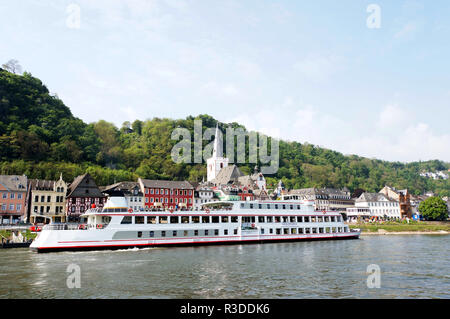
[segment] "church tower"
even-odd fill
[[[229,159],[224,157],[223,156],[223,141],[222,134],[219,129],[217,123],[212,157],[207,160],[207,181],[209,182],[213,180],[217,175],[221,169],[228,166]]]

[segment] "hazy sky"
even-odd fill
[[[435,159],[450,161],[450,1],[369,1],[347,0],[343,1],[185,0],[19,0],[0,0],[0,64],[12,58],[17,59],[25,70],[38,77],[71,108],[74,115],[89,123],[103,118],[120,126],[123,121],[156,117],[183,118],[189,115],[210,114],[222,122],[237,121],[251,129],[288,140],[305,141],[341,152],[389,160],[408,161]],[[380,28],[369,28],[367,21],[374,11],[366,12],[370,3],[380,7]]]

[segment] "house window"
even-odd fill
[[[14,199],[15,197],[15,193],[11,193],[10,196],[11,199]]]

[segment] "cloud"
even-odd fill
[[[397,104],[388,104],[380,110],[379,115],[374,117],[348,118],[352,115],[345,112],[337,115],[322,111],[319,107],[294,101],[290,98],[286,98],[278,107],[261,109],[256,111],[243,111],[237,116],[230,118],[226,122],[237,122],[242,124],[249,130],[258,131],[267,135],[285,140],[310,143],[347,154],[351,154],[384,160],[408,162],[422,160],[438,159],[450,161],[450,134],[436,134],[430,126],[422,121],[416,122],[408,116],[407,111]],[[360,128],[353,123],[361,122]]]

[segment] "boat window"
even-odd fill
[[[150,231],[150,237],[154,237],[154,231]]]
[[[156,216],[147,216],[147,224],[156,224]]]
[[[189,216],[182,216],[181,219],[181,223],[189,223]]]
[[[310,233],[310,228],[305,228],[305,233],[308,234]]]
[[[260,223],[264,223],[265,221],[264,222],[265,217],[263,216],[259,216],[258,219],[259,224]]]
[[[200,217],[198,216],[192,216],[192,223],[199,223],[200,221]]]
[[[267,204],[267,209],[271,209],[271,205],[269,204]]]
[[[198,230],[194,230],[194,236],[198,236]]]
[[[273,229],[271,227],[269,230],[270,235],[271,234],[273,234]]]
[[[107,225],[111,221],[111,217],[109,216],[102,216],[102,223]]]
[[[244,203],[241,203],[240,206],[241,209],[244,208]]]
[[[142,232],[140,231],[138,232],[137,233],[137,237],[140,238],[142,237]]]
[[[228,235],[228,229],[225,229],[224,231],[224,235]]]
[[[228,219],[229,221],[228,216],[222,216],[221,219],[222,219],[222,223],[228,223]]]
[[[298,232],[299,234],[303,234],[303,228],[298,228]]]
[[[275,206],[275,209],[278,209],[278,204],[273,205]]]
[[[219,230],[217,229],[214,230],[214,235],[217,236],[219,235]]]
[[[311,222],[314,222],[312,223],[316,222],[316,217],[311,217]]]
[[[277,228],[276,230],[276,234],[279,235],[281,234],[281,228]]]
[[[210,220],[209,216],[202,216],[202,223],[209,223],[210,221]]]
[[[170,219],[170,223],[173,224],[179,223],[179,216],[171,216]]]
[[[290,209],[293,210],[294,208],[294,206],[292,205],[290,205]]]
[[[297,210],[301,210],[301,206],[299,205],[295,206],[297,207]]]
[[[283,204],[282,207],[282,209],[286,209],[286,205]]]
[[[206,237],[207,235],[208,237],[208,232],[209,234],[208,230],[205,230],[204,232]]]
[[[119,212],[126,211],[124,209],[120,208],[114,208],[114,212]]]
[[[165,237],[166,235],[166,231],[161,231],[161,237]]]
[[[234,229],[234,235],[237,235],[238,233],[238,229]]]
[[[173,231],[173,237],[176,237],[177,235],[177,231]]]
[[[289,234],[289,228],[284,228],[283,231],[284,234]]]
[[[251,205],[250,203],[250,209],[253,209],[254,208],[252,203]]]
[[[261,234],[264,234],[264,228],[261,228]]]
[[[296,221],[296,217],[294,216],[290,216],[290,222],[292,223]]]
[[[162,224],[167,224],[168,222],[168,217],[166,216],[160,216],[159,219],[159,223]]]
[[[135,216],[135,224],[144,224],[144,216]]]
[[[277,223],[281,222],[281,218],[282,217],[278,216],[273,217],[275,218],[275,222]]]
[[[268,216],[266,217],[267,223],[272,223],[273,221],[273,217],[272,216]]]
[[[258,208],[261,209],[262,209],[262,204],[258,204]]]
[[[124,216],[121,222],[121,224],[132,224],[132,216]]]
[[[335,222],[335,220],[334,216],[329,217],[331,218],[331,222]]]
[[[283,216],[283,218],[282,216],[283,222],[288,222],[288,217],[287,216]]]
[[[291,228],[291,234],[297,234],[297,229],[295,228]]]
[[[184,236],[187,237],[188,235],[188,231],[186,230],[184,230]]]
[[[310,222],[310,217],[309,216],[305,216],[304,218],[304,222],[306,223]]]
[[[297,216],[297,222],[302,222],[302,217],[301,216]]]
[[[238,216],[231,216],[231,222],[233,223],[237,223],[238,221]]]
[[[320,217],[317,217],[317,222],[322,222],[322,217],[318,216]]]
[[[315,228],[312,228],[312,233],[317,233],[317,228],[313,227]]]
[[[324,230],[321,226],[319,229],[319,233],[324,233]]]
[[[211,218],[211,222],[214,223],[219,223],[219,216],[212,216]]]

